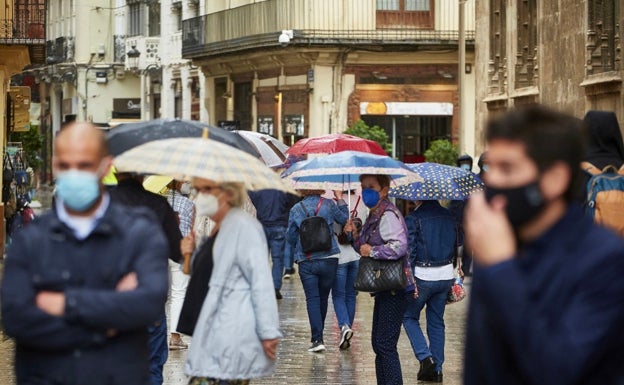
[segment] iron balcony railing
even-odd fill
[[[43,21],[40,22],[31,20],[0,19],[0,43],[5,44],[45,44],[45,25]]]
[[[197,17],[183,21],[183,56],[189,58],[219,55],[266,47],[279,47],[278,37],[282,30],[294,30],[290,45],[337,45],[358,46],[373,45],[392,46],[400,45],[412,49],[422,46],[441,45],[456,45],[459,37],[459,13],[457,0],[431,0],[429,10],[422,12],[385,12],[376,9],[376,0],[268,0]],[[469,43],[474,43],[475,30],[474,2],[469,1],[465,11],[466,38]]]

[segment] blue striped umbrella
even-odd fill
[[[435,163],[418,163],[416,164],[406,164],[410,169],[422,176],[423,181],[394,187],[392,187],[388,196],[412,201],[421,200],[466,200],[472,193],[483,189],[483,184],[479,177],[471,172],[462,169],[458,167],[449,166]]]
[[[374,174],[389,175],[394,186],[417,182],[422,180],[418,174],[410,169],[403,163],[388,156],[378,155],[356,151],[344,151],[296,163],[284,172],[283,177],[289,180],[294,189],[303,189],[344,190],[359,187],[359,176],[363,174]]]

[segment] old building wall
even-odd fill
[[[548,2],[539,2],[542,9],[537,12],[542,14],[538,19],[538,39],[540,50],[540,58],[539,83],[540,99],[544,104],[551,105],[581,118],[585,112],[585,93],[581,84],[585,78],[586,30],[587,21],[586,14],[587,1],[571,0],[561,0]]]

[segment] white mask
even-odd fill
[[[191,187],[190,183],[186,182],[184,182],[180,187],[180,193],[188,196],[191,192]]]
[[[196,213],[197,216],[207,216],[212,217],[219,209],[219,202],[217,197],[209,193],[198,193],[195,199]]]

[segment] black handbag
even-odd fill
[[[368,257],[362,257],[359,261],[359,266],[354,284],[354,288],[359,291],[368,292],[380,292],[392,290],[404,290],[407,285],[407,278],[404,267],[404,257],[394,260],[385,260],[375,259]]]

